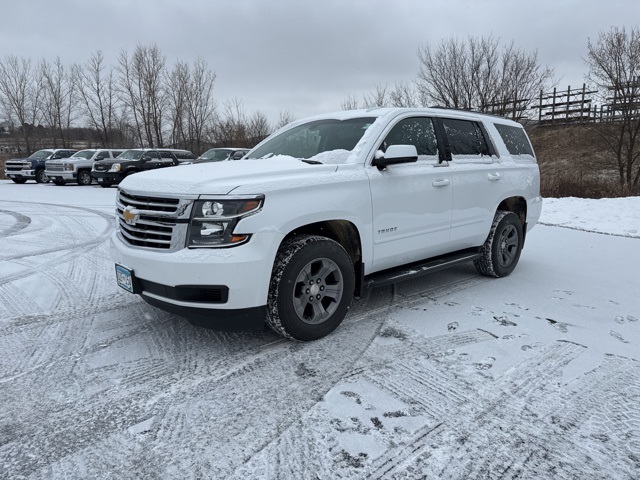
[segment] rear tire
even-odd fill
[[[482,256],[473,262],[480,274],[497,278],[508,276],[515,268],[518,263],[524,240],[522,226],[520,219],[515,213],[508,211],[498,211],[495,216],[489,235],[482,248],[481,252]]]
[[[288,338],[304,341],[316,340],[327,335],[337,328],[346,315],[353,296],[355,281],[355,276],[351,258],[342,246],[336,242],[325,237],[309,235],[300,235],[287,240],[281,245],[274,264],[268,298],[267,324],[276,332]]]

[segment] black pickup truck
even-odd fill
[[[102,160],[94,162],[91,174],[92,178],[96,180],[99,185],[106,188],[119,183],[127,176],[137,172],[178,165],[181,161],[186,160],[195,159],[195,155],[189,151],[183,150],[169,149],[140,148],[126,150],[115,158]]]

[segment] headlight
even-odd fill
[[[121,170],[121,166],[119,163],[116,163],[112,164],[108,171],[111,172],[118,172]]]
[[[74,171],[74,164],[63,164],[63,169],[66,170],[70,171]]]
[[[187,246],[191,248],[208,248],[236,246],[247,242],[251,235],[233,232],[237,224],[242,218],[256,213],[262,208],[264,201],[264,196],[243,196],[241,197],[225,197],[201,199],[195,201],[190,222]]]

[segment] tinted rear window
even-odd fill
[[[442,119],[444,129],[447,135],[452,155],[489,155],[489,149],[481,129],[475,122],[465,120],[451,119]]]
[[[534,156],[533,150],[526,134],[523,128],[500,124],[494,124],[504,143],[508,151],[512,155],[529,155]]]

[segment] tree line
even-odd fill
[[[250,147],[293,118],[288,112],[282,112],[276,125],[270,125],[266,115],[259,111],[248,116],[240,99],[225,100],[220,110],[214,95],[216,75],[202,58],[190,63],[179,61],[169,68],[166,58],[155,45],[138,45],[130,55],[126,50],[120,52],[116,66],[108,66],[101,51],[95,52],[85,64],[76,64],[66,67],[59,58],[52,62],[45,59],[35,63],[30,59],[13,56],[0,59],[0,119],[4,120],[5,129],[18,138],[29,154],[36,148],[36,141],[45,130],[49,146],[66,148],[71,146],[80,125],[87,127],[91,144],[102,147],[140,146],[151,147],[171,146],[200,152],[212,145]]]
[[[251,147],[274,130],[294,120],[289,112],[281,112],[279,121],[273,127],[261,111],[247,115],[240,99],[234,98],[218,106],[214,95],[215,75],[204,60],[198,59],[191,64],[179,61],[171,68],[157,46],[138,45],[132,53],[121,51],[116,66],[107,66],[99,50],[83,65],[64,66],[58,57],[53,63],[43,60],[36,64],[27,59],[9,56],[0,61],[0,117],[15,135],[19,135],[27,152],[31,152],[38,128],[45,127],[54,146],[69,147],[74,126],[85,124],[97,145],[104,147],[133,145],[153,147],[172,146],[199,152],[212,145]],[[504,44],[494,37],[469,37],[465,39],[451,37],[434,46],[426,45],[417,49],[419,68],[415,79],[396,82],[394,86],[378,85],[360,99],[349,95],[340,106],[345,110],[372,106],[419,107],[433,105],[486,112],[521,120],[526,110],[520,106],[520,101],[536,98],[542,90],[552,87],[556,82],[553,69],[540,65],[536,52],[528,52],[511,43]],[[593,87],[598,89],[602,103],[615,106],[610,123],[593,130],[614,155],[621,185],[640,185],[640,30],[612,27],[593,40],[588,39],[588,51],[585,63],[588,70],[586,77]]]

